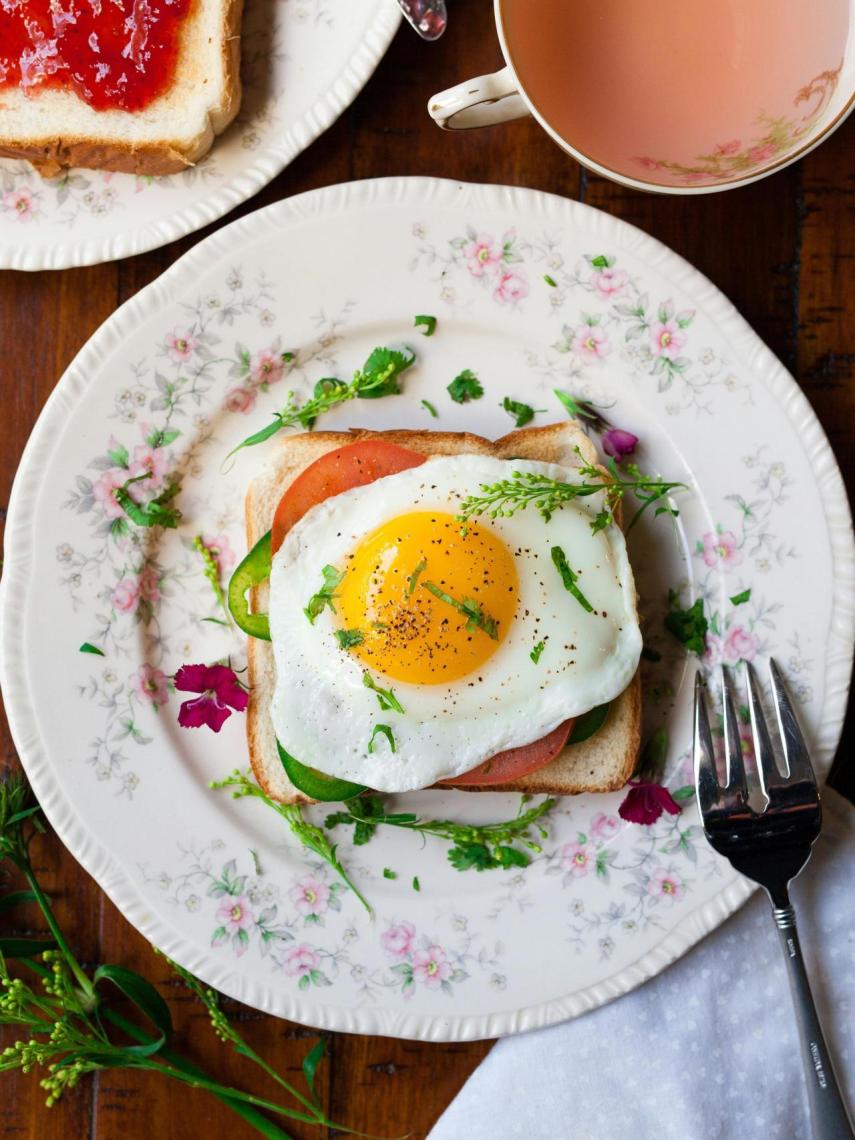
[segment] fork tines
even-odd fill
[[[746,661],[748,696],[747,704],[755,760],[762,790],[772,808],[782,791],[798,783],[807,783],[815,789],[815,778],[806,745],[776,662],[770,658],[771,691],[786,772],[780,768],[762,707],[762,696],[756,670]],[[748,786],[743,757],[733,679],[726,667],[721,669],[721,688],[726,778],[724,785],[719,785],[714,751],[704,692],[706,686],[700,671],[695,680],[694,732],[693,746],[695,777],[699,806],[703,815],[712,806],[731,807],[748,804]]]

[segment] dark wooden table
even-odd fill
[[[434,45],[423,45],[406,26],[362,94],[334,126],[238,214],[314,187],[378,175],[429,175],[528,186],[580,199],[642,227],[684,256],[723,290],[801,383],[827,432],[850,486],[855,470],[855,117],[806,160],[746,190],[695,198],[664,198],[635,193],[584,174],[531,120],[473,133],[445,135],[432,125],[424,107],[429,94],[469,76],[495,69],[501,62],[489,5],[483,0],[457,0],[446,37]],[[13,476],[28,433],[50,391],[76,352],[116,307],[156,277],[209,230],[128,261],[60,273],[0,273],[0,393],[0,511],[4,517]],[[210,1097],[148,1076],[109,1072],[87,1081],[48,1111],[35,1075],[1,1077],[0,1128],[3,1136],[44,1140],[240,1139],[256,1134]],[[444,1046],[336,1034],[321,1080],[331,1116],[379,1135],[422,1137],[490,1047],[490,1042]],[[37,850],[38,871],[53,894],[61,923],[86,962],[119,961],[162,984],[179,1028],[179,1045],[223,1081],[253,1081],[259,1093],[271,1093],[249,1064],[228,1053],[211,1035],[202,1009],[175,984],[163,962],[125,921],[55,838],[46,837]],[[230,1004],[252,1044],[285,1072],[299,1073],[300,1060],[317,1034]],[[853,797],[853,719],[850,715],[832,781]],[[15,751],[3,724],[2,765],[16,765]],[[297,1126],[291,1129],[297,1140],[319,1133]]]

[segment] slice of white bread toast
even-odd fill
[[[324,454],[357,440],[376,437],[427,455],[486,454],[502,458],[521,458],[576,467],[580,454],[586,462],[597,463],[596,449],[574,420],[539,428],[516,430],[494,442],[472,434],[419,431],[391,431],[379,433],[356,429],[348,433],[318,432],[284,438],[265,470],[251,483],[246,496],[247,545],[251,548],[269,529],[280,498],[296,477],[310,464]],[[604,726],[585,742],[566,747],[550,764],[510,784],[485,787],[455,787],[459,791],[516,791],[525,793],[563,795],[617,790],[625,784],[637,764],[641,727],[641,698],[638,672],[629,686],[612,704]],[[271,643],[250,637],[248,647],[250,698],[247,713],[247,736],[252,769],[257,782],[271,798],[285,803],[313,802],[290,783],[279,758],[269,710],[275,687],[275,663]],[[268,585],[266,581],[252,591],[251,601],[254,612],[268,611]]]
[[[179,48],[173,81],[168,90],[139,111],[96,110],[72,90],[53,88],[35,89],[28,93],[19,87],[0,87],[0,156],[27,159],[46,177],[54,177],[63,167],[87,167],[152,176],[178,172],[199,160],[239,111],[241,91],[239,73],[242,0],[196,0],[179,30]]]

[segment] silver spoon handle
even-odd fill
[[[792,906],[772,908],[784,953],[789,984],[801,1042],[810,1113],[813,1140],[855,1140],[855,1132],[842,1095],[816,1010],[804,964],[797,931],[795,912]]]

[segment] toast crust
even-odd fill
[[[44,178],[54,178],[65,168],[82,167],[148,176],[160,176],[179,172],[191,166],[207,153],[216,138],[232,121],[239,111],[241,100],[240,67],[240,34],[243,0],[224,0],[220,38],[220,60],[224,84],[222,102],[208,108],[205,120],[195,137],[183,140],[167,137],[138,143],[125,139],[64,133],[60,129],[48,136],[0,137],[0,157],[28,160]],[[187,53],[182,46],[176,66],[180,68]],[[121,112],[131,118],[135,112]],[[187,27],[182,30],[182,37],[186,38]],[[164,122],[164,132],[168,131],[168,122]],[[191,12],[188,21],[197,17]]]
[[[597,463],[597,450],[574,420],[540,427],[518,429],[494,441],[469,433],[398,430],[382,432],[354,429],[348,432],[316,432],[284,438],[265,469],[249,486],[245,502],[247,540],[249,549],[269,530],[276,504],[295,478],[311,463],[330,451],[363,439],[379,438],[426,455],[487,454],[500,458],[522,458],[573,466],[578,462],[577,447],[584,462]],[[613,791],[623,787],[636,765],[641,737],[641,685],[638,671],[628,688],[613,702],[604,726],[586,742],[566,747],[556,759],[528,776],[504,785],[474,786],[457,785],[447,791],[487,791],[561,795]],[[290,783],[279,761],[269,713],[275,679],[275,667],[271,643],[248,637],[248,677],[250,693],[246,722],[248,750],[255,780],[270,798],[285,803],[315,803]],[[268,585],[265,581],[250,592],[253,611],[265,612],[268,601]],[[608,775],[604,779],[600,770],[605,756],[608,761]]]

